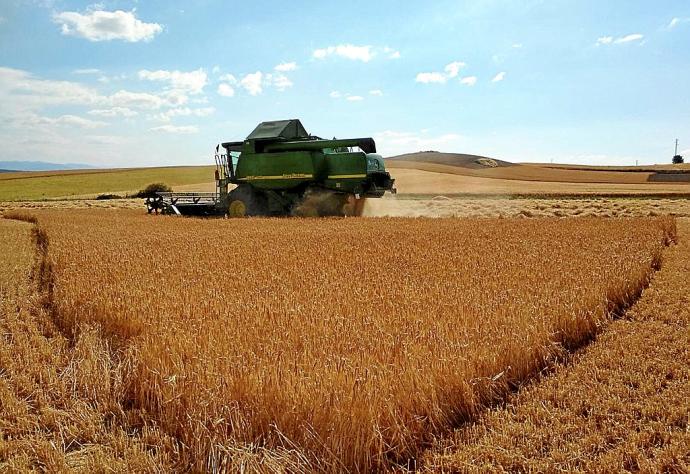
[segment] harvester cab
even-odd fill
[[[216,192],[214,196],[206,196],[202,193],[160,193],[155,204],[164,212],[180,214],[246,216],[317,215],[361,215],[365,198],[380,198],[387,192],[395,192],[394,180],[386,170],[384,160],[377,152],[373,138],[334,139],[326,140],[309,134],[298,119],[260,123],[244,141],[222,143],[224,154],[216,146]]]

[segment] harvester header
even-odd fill
[[[395,192],[394,181],[386,170],[384,160],[377,152],[373,138],[323,139],[309,134],[298,119],[262,122],[242,141],[225,142],[221,144],[226,153],[216,155],[216,193],[162,193],[147,202],[149,212],[158,211],[181,214],[247,216],[294,215],[306,198],[318,194],[323,205],[318,214],[337,215],[360,214],[366,197],[381,198],[386,191]]]

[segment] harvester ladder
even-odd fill
[[[222,185],[225,181],[227,174],[227,170],[223,163],[223,159],[225,155],[216,154],[214,157],[216,168],[215,178],[216,184],[216,193],[220,196],[220,189]]]

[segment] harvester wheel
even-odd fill
[[[233,200],[229,206],[228,213],[230,217],[244,217],[246,214],[246,206],[244,202],[240,200]]]
[[[153,197],[150,196],[146,198],[145,205],[146,203],[147,211],[150,214],[154,213],[157,214],[164,209],[162,198],[161,196],[157,196]]]
[[[250,186],[245,184],[241,184],[229,193],[229,197],[228,213],[229,217],[260,216],[264,216],[269,214],[267,204],[267,200],[264,194],[254,189]]]

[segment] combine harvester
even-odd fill
[[[243,217],[248,216],[329,215],[361,215],[365,197],[380,198],[387,191],[395,193],[394,180],[386,170],[382,156],[376,153],[375,141],[371,138],[338,139],[326,140],[308,134],[298,119],[260,123],[244,141],[221,143],[226,154],[218,154],[220,148],[216,146],[216,193],[159,193],[145,201],[149,212],[180,215]],[[230,191],[230,185],[237,185]]]

